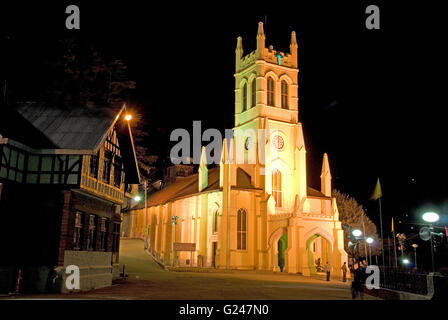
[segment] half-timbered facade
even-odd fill
[[[133,184],[139,184],[139,174],[129,125],[124,119],[125,108],[76,107],[72,108],[50,108],[38,103],[24,103],[13,106],[2,106],[0,124],[0,222],[5,230],[0,233],[0,247],[2,254],[0,266],[3,276],[0,280],[0,288],[9,288],[16,280],[19,269],[23,277],[22,288],[28,291],[65,291],[65,268],[69,265],[79,266],[81,274],[81,290],[110,285],[113,277],[118,275],[118,257],[120,233],[121,212],[131,195]]]

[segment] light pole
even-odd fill
[[[432,232],[433,228],[432,225],[433,223],[438,221],[439,220],[439,216],[437,213],[433,212],[427,212],[423,214],[422,219],[427,222],[430,223],[430,240],[431,252],[432,272],[435,272],[435,267],[433,242],[432,237]]]
[[[415,261],[414,266],[416,270],[417,268],[417,254],[416,252],[418,245],[414,243],[415,244],[412,244],[413,249],[414,247],[414,255]]]
[[[358,268],[360,268],[359,250],[359,239],[362,235],[362,231],[358,229],[353,229],[351,233],[355,239],[356,241],[356,246],[357,252]]]
[[[179,217],[177,216],[173,216],[172,219],[172,223],[174,226],[174,239],[172,247],[173,255],[173,267],[175,267],[176,253],[174,250],[174,244],[176,241],[176,229],[177,221]]]
[[[375,240],[371,237],[367,237],[365,240],[367,244],[368,242],[369,248],[369,265],[373,264],[372,263],[371,250],[371,245],[374,241]]]

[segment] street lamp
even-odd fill
[[[407,266],[409,263],[410,262],[409,259],[405,258],[402,260],[402,263]]]
[[[132,115],[130,114],[126,114],[124,118],[126,121],[130,121],[132,119]]]
[[[136,202],[139,202],[141,199],[140,195],[136,195],[134,198],[135,203]]]
[[[417,256],[416,252],[418,245],[414,243],[415,244],[412,244],[413,249],[414,247],[414,252],[415,260],[414,267],[417,268]]]
[[[433,246],[432,233],[432,223],[436,222],[439,220],[439,216],[437,213],[433,212],[427,212],[423,214],[422,219],[430,224],[430,243],[431,249],[430,247],[431,252],[432,272],[435,272],[434,250]]]
[[[353,231],[352,229],[352,235],[356,237],[360,237],[362,235],[362,231],[358,229],[354,229]]]
[[[360,262],[359,255],[360,257],[359,250],[359,239],[357,238],[361,237],[362,233],[362,231],[358,229],[353,229],[351,233],[355,239],[355,247],[357,251],[358,269],[360,266]]]
[[[439,219],[439,215],[437,213],[433,212],[425,212],[422,217],[424,221],[431,223],[437,222]]]

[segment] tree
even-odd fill
[[[71,105],[117,105],[121,106],[131,98],[132,92],[136,87],[136,83],[128,78],[128,68],[121,59],[108,59],[91,44],[68,38],[59,42],[56,56],[50,58],[47,62],[47,69],[51,76],[51,81],[42,92],[43,93],[40,98],[48,103],[70,106]]]
[[[128,68],[122,60],[108,58],[99,51],[90,43],[68,38],[59,42],[56,55],[48,59],[46,68],[51,75],[49,84],[45,84],[44,90],[40,90],[39,99],[45,101],[51,105],[67,106],[78,105],[84,106],[95,105],[104,105],[120,107],[125,104],[130,105],[136,83],[129,79]],[[154,170],[154,158],[148,155],[148,151],[145,145],[145,139],[148,135],[143,128],[145,121],[140,114],[132,127],[138,163],[141,173],[148,178]]]
[[[343,224],[349,225],[351,229],[357,228],[364,232],[362,223],[364,220],[365,235],[370,236],[375,239],[371,249],[372,255],[377,255],[381,254],[381,249],[382,245],[381,240],[377,233],[376,225],[372,222],[366,214],[362,206],[352,197],[337,190],[333,190],[332,196],[336,198],[337,205],[339,212],[339,218]],[[352,249],[349,248],[348,244],[350,240],[347,236],[348,234],[346,230],[344,230],[344,248],[346,252],[351,252]],[[367,257],[365,250],[364,242],[362,240],[359,246],[359,252],[360,256]],[[369,250],[368,244],[366,249]]]

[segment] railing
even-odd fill
[[[395,268],[383,267],[385,268],[380,267],[380,285],[382,288],[413,293],[415,294],[426,295],[428,294],[428,278],[427,274],[423,273],[419,270],[416,270],[408,268]]]

